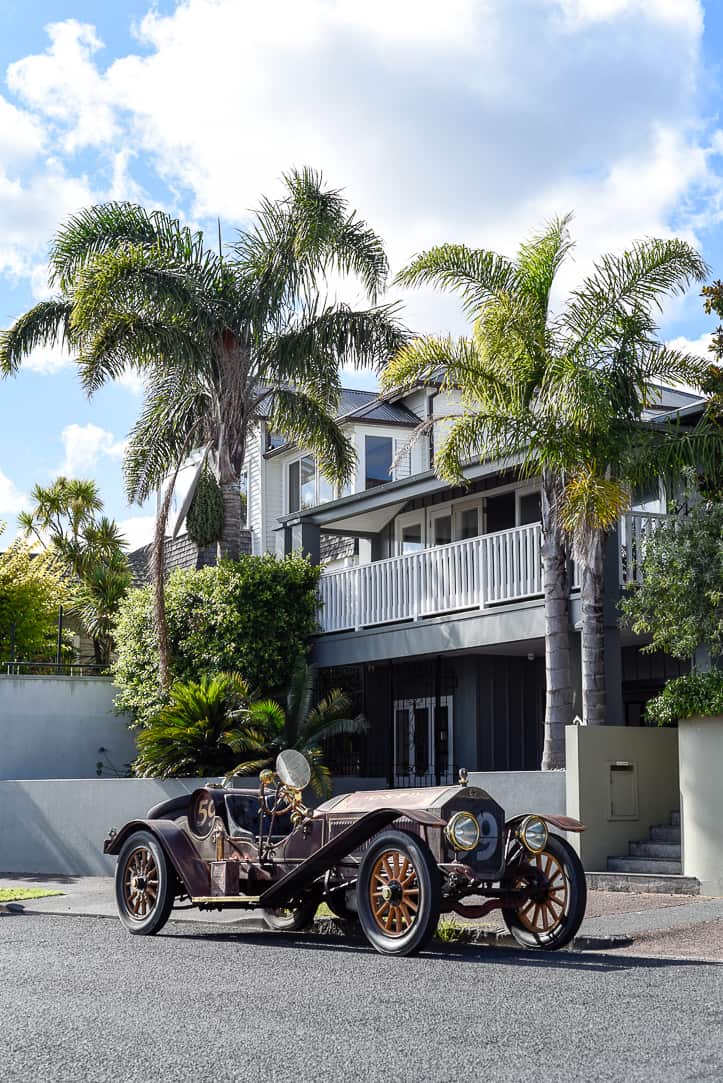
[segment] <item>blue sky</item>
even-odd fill
[[[433,0],[266,0],[189,0],[185,2],[2,0],[0,27],[0,327],[47,293],[46,244],[60,221],[84,204],[111,198],[131,199],[162,207],[207,230],[219,215],[229,239],[262,194],[274,195],[283,170],[306,163],[321,169],[385,238],[394,271],[416,251],[442,241],[462,241],[511,253],[520,239],[551,214],[575,211],[576,260],[559,284],[560,294],[573,286],[600,252],[621,249],[635,237],[680,235],[698,244],[716,277],[723,275],[723,119],[721,115],[723,4],[693,0]],[[122,522],[133,545],[149,537],[150,511],[125,506],[121,474],[123,441],[141,405],[141,387],[131,378],[86,400],[70,359],[44,349],[13,379],[0,383],[0,516],[12,534],[33,483],[46,483],[62,471],[98,480],[108,511]],[[666,307],[660,327],[663,337],[705,352],[712,325],[695,293]],[[464,329],[455,301],[417,292],[403,295],[408,325],[421,332]],[[347,373],[351,386],[371,386],[370,374]]]

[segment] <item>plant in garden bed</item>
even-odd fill
[[[315,706],[311,707],[312,675],[302,660],[295,669],[284,709],[277,701],[255,697],[247,682],[237,674],[229,673],[202,677],[199,681],[177,682],[170,689],[168,703],[159,709],[137,738],[139,755],[133,767],[138,775],[156,777],[223,775],[230,779],[237,775],[252,774],[273,763],[280,750],[293,747],[305,753],[312,766],[312,786],[320,795],[330,792],[330,773],[323,763],[319,742],[338,733],[359,732],[364,728],[363,720],[348,718],[349,700],[338,690],[331,692]]]
[[[641,582],[630,586],[621,604],[622,622],[638,635],[651,635],[651,642],[642,651],[660,650],[680,659],[694,659],[693,673],[670,681],[658,697],[646,705],[647,718],[663,726],[694,715],[723,714],[723,673],[717,668],[723,656],[723,503],[697,501],[687,515],[679,515],[660,526],[644,542]]]
[[[183,776],[219,776],[232,769],[239,762],[239,757],[264,752],[264,735],[260,728],[266,717],[265,709],[258,714],[248,684],[236,674],[228,673],[212,677],[202,676],[199,681],[176,682],[169,691],[169,702],[158,711],[137,739],[139,755],[133,766],[137,775],[163,778]]]
[[[9,888],[0,888],[0,903],[27,900],[51,896],[63,895],[65,893],[57,889],[39,888],[34,888],[13,887]]]
[[[262,755],[249,762],[238,765],[228,776],[254,773],[265,767],[273,764],[278,753],[287,748],[294,748],[305,755],[311,767],[311,786],[318,795],[327,796],[331,793],[331,775],[323,760],[322,743],[338,735],[365,733],[369,725],[362,716],[350,717],[351,701],[340,689],[332,689],[315,705],[311,706],[314,683],[313,670],[307,665],[303,656],[299,656],[295,665],[284,706],[271,700],[255,704],[255,717],[264,736],[265,743]]]
[[[250,556],[197,570],[175,570],[166,585],[169,638],[172,648],[171,674],[174,681],[193,681],[222,672],[240,673],[262,697],[272,696],[289,687],[296,657],[306,649],[306,640],[316,627],[318,568],[300,557],[288,557],[281,561],[269,555],[261,557]],[[152,588],[146,587],[131,591],[122,604],[116,628],[117,656],[112,672],[119,691],[115,701],[117,709],[132,713],[135,722],[145,726],[167,700],[156,680],[158,659]]]

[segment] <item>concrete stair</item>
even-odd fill
[[[699,894],[699,882],[693,878],[682,876],[680,812],[673,812],[669,824],[656,825],[649,830],[649,839],[629,843],[628,855],[609,857],[607,861],[607,872],[588,874],[589,887],[601,890],[617,890]]]

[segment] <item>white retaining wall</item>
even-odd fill
[[[97,761],[104,763],[104,773],[111,774],[108,760],[121,772],[136,756],[135,742],[127,726],[127,717],[114,713],[113,700],[117,690],[108,678],[89,677],[13,676],[2,675],[0,679],[0,779],[95,778]]]

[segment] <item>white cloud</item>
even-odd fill
[[[28,499],[27,495],[20,491],[9,477],[0,469],[0,520],[3,520],[6,515],[16,515],[21,511],[28,506]],[[7,541],[7,535],[5,535],[5,541]]]
[[[73,357],[59,345],[43,347],[36,347],[23,363],[23,369],[44,374],[54,374],[68,367],[73,364]]]
[[[343,0],[278,0],[272,5],[240,4],[233,0],[182,0],[168,16],[151,10],[137,29],[143,50],[107,64],[95,29],[72,19],[51,25],[49,50],[10,65],[9,87],[68,149],[93,146],[107,158],[112,196],[140,195],[128,169],[137,154],[157,171],[181,206],[190,192],[193,218],[222,217],[227,228],[240,223],[262,194],[275,194],[282,171],[306,162],[324,170],[329,182],[345,186],[351,202],[384,235],[395,270],[421,248],[450,239],[512,251],[522,237],[551,214],[576,210],[577,266],[562,284],[566,288],[589,268],[592,257],[644,234],[684,234],[693,239],[720,211],[720,181],[710,168],[714,145],[703,134],[698,97],[702,11],[700,0],[518,0],[513,6],[506,0],[394,0],[351,4]],[[408,320],[417,330],[461,327],[458,304],[423,293],[405,293]],[[240,42],[238,63],[216,63],[220,41]]]
[[[41,152],[45,141],[43,129],[36,119],[26,112],[18,109],[0,95],[0,160],[5,164],[34,157]]]
[[[668,341],[667,345],[672,348],[677,350],[699,356],[709,360],[713,363],[713,357],[709,352],[713,339],[713,334],[709,332],[705,332],[695,339],[687,338],[683,336],[679,336]]]
[[[154,515],[130,517],[118,522],[119,531],[125,536],[130,552],[149,543],[153,540],[155,517]]]
[[[62,476],[76,477],[87,476],[104,456],[114,459],[122,458],[125,448],[125,440],[116,441],[113,434],[91,423],[82,426],[74,423],[65,427],[60,434],[65,453],[65,457],[57,472]]]

